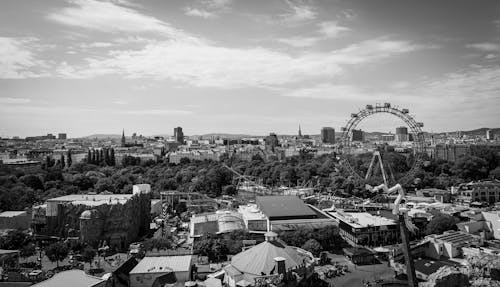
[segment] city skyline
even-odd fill
[[[0,136],[28,136],[66,132],[72,137],[121,132],[122,128],[147,135],[171,133],[176,126],[181,126],[188,134],[222,133],[264,135],[274,132],[281,134],[296,134],[299,122],[304,134],[319,134],[321,127],[333,127],[337,132],[348,121],[351,112],[356,112],[367,104],[388,102],[409,109],[416,119],[425,124],[424,130],[438,132],[476,129],[484,127],[497,128],[500,85],[500,3],[496,1],[437,1],[429,5],[420,1],[263,1],[219,0],[175,1],[84,0],[31,2],[7,0],[0,3]],[[389,117],[366,122],[363,129],[381,131],[392,130],[400,124]]]

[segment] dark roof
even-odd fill
[[[165,284],[175,284],[177,281],[176,277],[174,272],[170,272],[168,273],[157,277],[153,283],[152,287],[158,287],[165,286]]]
[[[473,241],[475,237],[467,233],[458,231],[450,231],[436,237],[436,239],[442,240],[443,241],[453,243],[451,244],[461,243]]]
[[[453,264],[449,262],[441,261],[434,261],[427,259],[418,259],[414,260],[415,271],[417,271],[426,275],[430,275],[434,273],[440,268],[444,266],[455,266],[458,264]]]
[[[194,234],[195,236],[209,234],[214,234],[218,232],[219,230],[219,226],[217,221],[210,221],[206,222],[194,223]]]
[[[299,217],[316,218],[317,216],[315,212],[303,202],[300,198],[293,196],[260,196],[256,198],[256,202],[259,208],[264,214],[270,218],[275,217],[292,217],[296,218]]]
[[[368,255],[373,254],[372,252],[365,248],[359,248],[354,247],[350,248],[344,248],[343,250],[346,255],[355,256]]]

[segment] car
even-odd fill
[[[35,270],[31,271],[28,275],[31,277],[37,277],[43,273],[43,271],[41,270]]]

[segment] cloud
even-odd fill
[[[214,13],[206,10],[190,7],[186,7],[185,10],[185,14],[189,16],[194,16],[207,19],[211,18],[215,18],[218,16]]]
[[[18,98],[4,97],[0,97],[0,104],[23,104],[31,102],[31,99],[23,98]]]
[[[344,65],[355,65],[378,60],[424,48],[425,46],[413,44],[405,41],[390,40],[381,38],[366,41],[351,45],[345,48],[328,52],[312,52],[293,56],[289,54],[259,47],[255,48],[230,48],[218,46],[208,43],[196,43],[177,41],[165,41],[148,44],[142,50],[112,50],[107,57],[86,59],[87,66],[72,66],[63,62],[57,72],[63,77],[74,78],[85,78],[109,74],[117,74],[132,78],[154,78],[159,80],[168,79],[202,87],[234,88],[243,87],[270,87],[315,78],[330,78],[341,73]]]
[[[318,32],[319,36],[309,37],[296,36],[287,38],[281,38],[277,39],[277,41],[297,48],[301,48],[314,46],[317,43],[322,40],[338,37],[342,32],[348,31],[351,29],[339,25],[334,21],[328,21],[326,22],[322,22],[318,24],[319,29]]]
[[[285,38],[281,38],[277,39],[277,41],[291,46],[294,47],[301,48],[313,46],[321,39],[317,37],[305,37],[297,36],[295,37]]]
[[[475,49],[484,52],[496,52],[500,51],[500,44],[487,42],[485,42],[481,43],[467,44],[466,47],[469,48]]]
[[[291,1],[286,1],[288,8],[287,13],[282,14],[279,16],[283,24],[287,24],[294,25],[316,19],[318,13],[317,13],[315,8],[311,6],[306,5],[301,2],[295,3]]]
[[[115,112],[119,114],[132,115],[145,115],[160,116],[179,115],[177,116],[193,114],[192,113],[191,111],[183,110],[171,110],[153,109],[150,109],[146,110],[123,110],[117,111]]]
[[[454,73],[450,73],[441,79],[437,80],[429,81],[425,83],[427,94],[454,99],[454,101],[475,105],[487,105],[488,101],[493,102],[500,106],[500,97],[498,97],[498,91],[500,91],[500,67],[475,67],[475,68],[465,71]]]
[[[113,44],[108,42],[95,42],[91,43],[84,43],[80,44],[80,47],[84,49],[95,48],[105,48],[113,46]]]
[[[229,7],[232,1],[230,0],[202,0],[197,2],[194,6],[188,6],[184,8],[185,15],[198,17],[208,19],[213,18],[217,18],[221,13],[229,11]]]
[[[34,52],[37,48],[37,43],[38,39],[34,38],[18,38],[0,37],[0,78],[9,79],[17,79],[34,77],[38,77],[42,75],[40,69],[46,66],[45,62],[36,59]]]
[[[144,15],[129,7],[123,5],[124,1],[115,1],[77,0],[68,1],[72,6],[56,10],[45,17],[48,19],[66,25],[104,32],[113,33],[121,32],[136,33],[153,32],[170,38],[177,39],[181,38],[195,40],[194,38],[180,30],[174,28],[169,24],[154,17]]]
[[[120,100],[116,100],[112,102],[113,104],[120,105],[126,105],[127,103],[126,101]]]
[[[328,22],[323,22],[318,24],[319,28],[319,33],[326,37],[331,38],[337,37],[340,33],[351,30],[349,28],[341,26],[335,21],[326,21]]]

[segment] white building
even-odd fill
[[[181,256],[167,256],[145,257],[129,272],[130,283],[130,287],[151,287],[157,278],[174,272],[177,283],[173,286],[184,286],[183,282],[190,281],[192,262],[192,255],[183,255]]]

